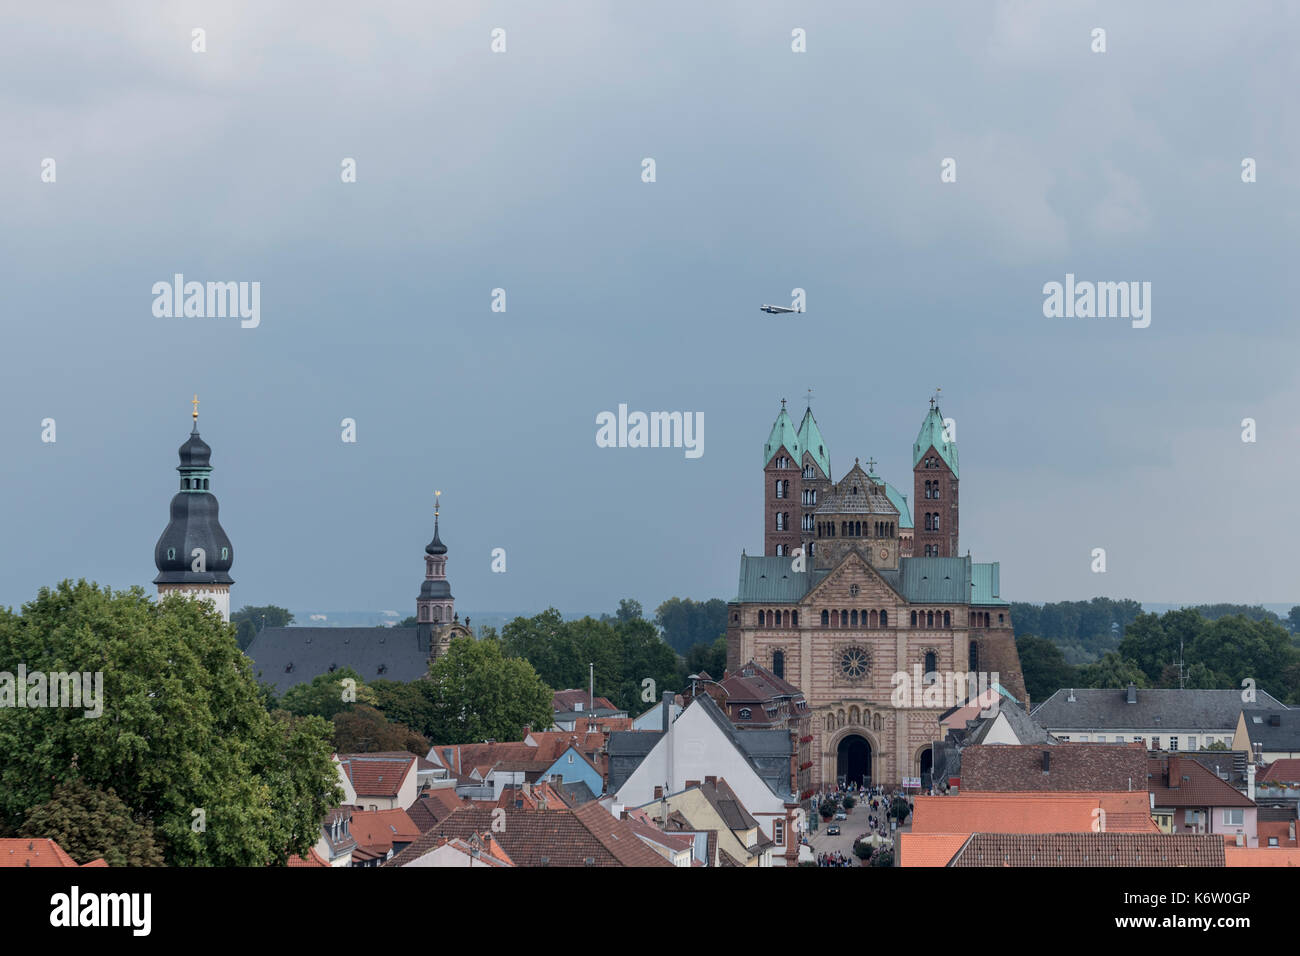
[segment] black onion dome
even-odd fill
[[[229,572],[233,563],[233,548],[229,538],[220,524],[218,502],[208,489],[211,470],[210,460],[211,448],[199,437],[196,426],[186,443],[180,447],[181,490],[171,499],[169,523],[155,545],[155,564],[159,571],[154,584],[234,584]],[[195,548],[202,548],[204,555],[204,571],[193,570]]]
[[[434,555],[443,555],[447,553],[447,547],[440,541],[438,526],[438,521],[435,517],[435,533],[433,539],[425,550],[427,554]]]
[[[189,468],[210,468],[211,447],[200,438],[199,434],[196,430],[191,433],[189,438],[179,449],[180,464],[176,470],[183,471]]]

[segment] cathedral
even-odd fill
[[[1010,695],[1024,702],[1024,686],[1007,603],[1000,595],[1000,564],[978,563],[958,553],[959,471],[957,448],[934,398],[912,446],[913,474],[912,501],[922,521],[915,526],[908,498],[858,459],[838,482],[833,481],[828,446],[809,407],[796,429],[783,404],[764,447],[764,556],[741,555],[738,595],[728,606],[727,657],[729,671],[752,659],[802,689],[812,714],[813,790],[851,783],[901,785],[906,777],[928,779],[933,759],[931,744],[938,735],[937,717],[947,707],[894,705],[900,673],[928,686],[955,672],[997,674],[996,682]]]
[[[320,675],[348,666],[365,680],[386,679],[407,682],[427,675],[430,662],[446,650],[455,637],[472,636],[467,626],[460,623],[446,574],[448,549],[440,537],[440,507],[436,503],[433,538],[424,550],[424,577],[416,602],[416,624],[412,627],[335,628],[327,627],[280,627],[261,630],[246,651],[259,681],[272,685],[277,694]],[[198,436],[198,399],[195,395],[192,432],[179,451],[180,490],[171,501],[170,520],[155,547],[156,583],[160,598],[172,592],[212,602],[224,620],[229,621],[233,547],[218,520],[218,503],[210,488],[211,448]]]

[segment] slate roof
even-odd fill
[[[998,713],[1004,715],[1019,744],[1039,744],[1054,745],[1060,742],[1034,720],[1016,703],[1003,699],[999,699]],[[979,717],[979,710],[975,709],[977,725],[969,733],[968,740],[969,744],[982,744],[997,722],[997,716]]]
[[[793,751],[789,730],[738,730],[708,694],[700,694],[688,706],[701,706],[708,715],[755,772],[779,798],[788,799],[791,786],[789,761]],[[616,793],[659,741],[663,731],[628,731],[609,734],[607,792]]]
[[[1088,832],[1053,834],[1009,834],[975,833],[948,864],[954,867],[1221,867],[1225,865],[1225,850],[1222,836],[1217,834],[1188,834]]]
[[[961,792],[982,791],[1125,791],[1146,789],[1149,769],[1146,749],[1142,744],[1110,745],[1087,743],[1059,743],[1054,745],[974,745],[966,747],[961,754]],[[1048,759],[1048,770],[1043,767],[1045,754]]]
[[[1235,731],[1238,717],[1243,709],[1240,690],[1136,689],[1137,703],[1127,704],[1127,689],[1093,689],[1077,688],[1058,690],[1034,709],[1033,715],[1040,724],[1052,731],[1158,728],[1162,731],[1196,731],[1211,730],[1226,734]],[[1285,709],[1283,705],[1261,690],[1258,700],[1269,709]],[[1073,702],[1068,700],[1072,693],[1075,698]]]
[[[490,832],[517,866],[581,867],[589,864],[598,867],[633,866],[672,866],[669,862],[643,843],[625,821],[617,820],[597,802],[572,810],[567,808],[543,811],[512,808],[475,807],[459,809],[383,865],[403,866],[438,846],[444,838],[468,840],[474,834]],[[504,815],[503,826],[493,830],[493,810]]]
[[[1247,787],[1247,765],[1249,755],[1244,751],[1222,751],[1201,750],[1180,752],[1180,756],[1198,763],[1217,776],[1226,777],[1228,783],[1239,789]]]
[[[1300,708],[1288,708],[1268,705],[1263,699],[1267,697],[1274,704],[1278,703],[1264,692],[1259,692],[1259,705],[1245,707],[1247,736],[1252,745],[1259,743],[1265,752],[1300,752]],[[1253,720],[1260,717],[1259,724]],[[1272,724],[1275,717],[1278,725]]]
[[[268,627],[259,632],[245,653],[252,659],[254,675],[261,682],[272,685],[277,695],[281,695],[290,688],[338,668],[348,667],[355,671],[366,681],[381,679],[409,682],[427,675],[430,661],[430,649],[418,640],[416,628],[386,627],[360,628]]]

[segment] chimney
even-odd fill
[[[1135,683],[1130,682],[1127,689],[1127,693],[1126,702],[1129,704],[1136,704],[1137,700],[1137,689]]]
[[[1167,786],[1171,789],[1179,788],[1181,781],[1179,757],[1171,755],[1168,759],[1167,764],[1168,781]]]
[[[662,800],[664,795],[662,786],[655,786],[653,795],[655,800]]]
[[[693,787],[698,787],[701,781],[695,780],[686,780],[685,783],[685,788],[689,789]]]
[[[1247,763],[1247,775],[1248,791],[1247,796],[1253,801],[1256,797],[1256,766],[1252,763]]]
[[[663,695],[662,715],[662,722],[663,730],[667,733],[671,720],[671,711],[673,700],[673,694],[669,691],[665,691]]]
[[[531,733],[531,725],[526,723],[523,727],[523,738],[526,740]]]
[[[704,778],[706,783],[712,785],[716,786],[717,782],[717,778],[716,775],[709,775]]]
[[[1289,833],[1288,837],[1289,841],[1294,842],[1296,841],[1296,821],[1292,820],[1289,824]]]

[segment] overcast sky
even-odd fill
[[[761,449],[784,396],[798,419],[809,386],[837,480],[860,458],[910,494],[912,443],[936,385],[957,428],[962,480],[961,549],[1001,565],[1004,598],[1037,601],[1109,596],[1173,602],[1300,602],[1292,552],[1300,527],[1292,490],[1300,463],[1296,287],[1300,8],[1288,3],[582,3],[104,3],[69,9],[10,3],[0,15],[0,269],[6,313],[0,331],[0,603],[17,605],[66,576],[149,588],[195,391],[224,526],[234,544],[232,603],[413,612],[439,488],[451,583],[461,609],[612,610],[619,598],[734,597],[740,550],[763,551]],[[188,280],[261,282],[260,326],[242,329],[237,319],[155,317],[151,287],[178,272]],[[623,403],[633,410],[702,412],[705,451],[596,447],[596,416]],[[1151,282],[1151,322],[1043,316],[1043,285],[1078,280]],[[807,313],[770,317],[760,304],[789,304],[792,288],[806,289]],[[343,158],[356,159],[357,183],[340,182]],[[356,419],[357,443],[341,441],[341,419]],[[57,442],[41,442],[42,419],[56,419]],[[1258,182],[1242,183],[1243,158],[1255,159]],[[1107,549],[1107,573],[1091,572],[1096,547]],[[793,29],[806,30],[807,53],[791,52]],[[957,182],[939,181],[946,157],[956,159]],[[492,289],[505,288],[507,312],[492,312]],[[496,547],[506,549],[507,573],[490,571]],[[56,182],[41,182],[43,159],[56,160]],[[206,30],[206,53],[192,52],[194,27]],[[506,52],[490,51],[496,27],[506,30]],[[1106,29],[1106,53],[1093,53],[1095,27]],[[1248,416],[1259,440],[1241,441]]]

